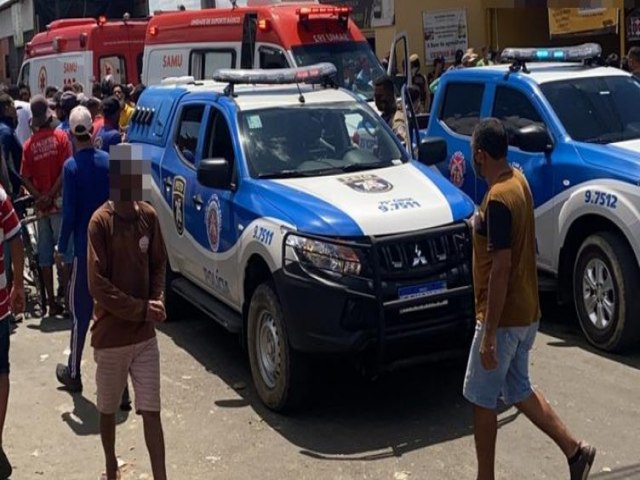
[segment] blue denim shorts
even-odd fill
[[[38,238],[38,249],[39,263],[41,267],[51,267],[54,263],[54,247],[58,243],[62,221],[62,216],[59,212],[37,220]],[[73,250],[70,245],[67,252],[63,252],[63,262],[69,265],[73,263]]]
[[[11,324],[12,315],[10,314],[2,320],[0,320],[0,375],[8,375],[10,370],[9,353],[10,346]]]
[[[478,322],[468,361],[463,390],[464,397],[473,404],[489,409],[496,409],[499,396],[509,406],[520,402],[528,398],[533,392],[529,377],[529,353],[534,343],[538,328],[539,322],[526,327],[506,327],[497,329],[496,355],[498,362],[497,368],[493,370],[486,370],[481,363],[480,350],[481,343],[484,332],[484,326]]]

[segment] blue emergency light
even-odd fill
[[[337,74],[337,68],[331,63],[326,62],[303,67],[279,69],[220,69],[216,71],[213,76],[213,80],[221,83],[236,84],[248,84],[253,85],[257,84],[270,85],[297,84],[303,83],[310,84],[326,83],[327,79]]]
[[[602,49],[600,45],[595,43],[586,43],[578,46],[549,48],[506,48],[502,53],[501,57],[503,61],[524,62],[580,62],[594,59],[600,57],[602,53]]]

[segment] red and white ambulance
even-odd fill
[[[117,83],[139,83],[142,69],[142,57],[148,20],[130,20],[127,15],[121,20],[107,20],[103,17],[96,19],[90,18],[63,19],[54,21],[48,25],[46,31],[37,34],[25,47],[25,56],[19,77],[21,82],[29,85],[33,94],[45,92],[46,87],[51,85],[60,88],[67,84],[81,83],[87,95],[91,93],[92,84],[99,81],[108,75],[112,75]]]
[[[281,68],[310,65],[327,61],[336,65],[341,86],[345,86],[369,99],[373,97],[373,80],[385,73],[365,37],[350,18],[351,8],[323,5],[316,1],[258,0],[247,0],[245,7],[223,8],[158,13],[149,20],[145,42],[142,82],[148,85],[157,84],[167,77],[192,76],[195,80],[209,79],[218,68]]]

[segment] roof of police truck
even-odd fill
[[[583,78],[587,78],[613,76],[629,76],[630,74],[620,69],[609,67],[594,67],[576,63],[530,63],[526,65],[530,73],[525,73],[521,71],[511,73],[512,76],[525,77],[529,78],[534,82],[538,84],[562,80],[571,80]],[[505,75],[509,70],[510,64],[502,64],[498,65],[483,67],[476,67],[472,69],[462,69],[454,71],[457,75],[484,75],[488,76]]]

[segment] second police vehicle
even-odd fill
[[[130,124],[129,137],[140,157],[152,160],[153,201],[159,216],[169,256],[168,307],[170,317],[183,299],[202,310],[231,331],[239,333],[247,348],[255,387],[263,403],[280,411],[298,401],[305,390],[307,360],[315,354],[354,357],[381,366],[412,358],[468,346],[474,323],[474,307],[469,219],[474,211],[473,201],[429,166],[447,156],[443,140],[424,140],[415,150],[419,159],[412,159],[391,130],[359,95],[330,85],[337,68],[327,63],[293,69],[217,71],[214,82],[172,78],[144,90]],[[353,140],[362,129],[374,140],[364,148]]]
[[[640,83],[626,71],[598,66],[595,60],[602,53],[598,44],[586,44],[578,47],[546,49],[506,49],[502,57],[511,64],[451,71],[443,76],[436,95],[426,134],[447,139],[449,157],[437,166],[446,177],[479,204],[486,192],[486,183],[474,175],[470,142],[473,130],[481,118],[496,117],[504,122],[510,133],[509,161],[523,172],[529,183],[534,197],[539,268],[542,274],[542,285],[559,292],[561,300],[574,302],[580,324],[588,340],[597,347],[609,351],[618,351],[637,344],[640,337],[640,301],[636,295],[640,279],[640,107]]]

